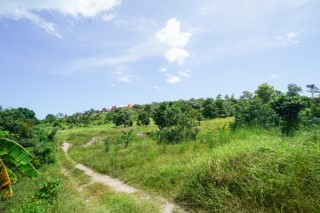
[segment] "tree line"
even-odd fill
[[[314,84],[306,85],[306,91],[310,93],[310,97],[301,95],[303,89],[295,84],[289,84],[286,92],[282,92],[267,84],[261,84],[254,92],[244,91],[239,98],[227,95],[223,97],[219,94],[216,98],[196,99],[158,102],[142,105],[135,104],[132,108],[126,107],[107,112],[91,109],[82,113],[76,113],[70,116],[66,116],[61,113],[57,115],[48,114],[44,120],[37,119],[34,112],[27,108],[13,108],[5,109],[0,106],[0,175],[7,178],[0,178],[0,187],[8,185],[8,181],[14,182],[20,174],[26,174],[31,177],[36,176],[37,172],[35,169],[45,164],[55,162],[56,145],[54,137],[58,129],[70,128],[113,123],[117,126],[130,127],[134,125],[149,125],[153,122],[159,129],[151,134],[158,144],[173,144],[196,139],[202,121],[208,119],[234,117],[234,121],[229,124],[231,129],[256,127],[265,128],[277,128],[286,136],[292,135],[300,129],[312,130],[320,125],[320,89]],[[133,130],[123,133],[123,140],[127,146],[129,138]],[[2,188],[7,190],[4,200],[13,195],[10,183],[8,187]]]
[[[120,108],[107,112],[91,109],[82,113],[76,113],[70,116],[65,116],[61,113],[56,116],[50,114],[41,122],[53,125],[58,128],[70,128],[82,126],[98,125],[112,123],[118,126],[130,127],[134,124],[141,125],[148,125],[153,122],[158,126],[158,130],[154,138],[160,143],[176,143],[185,140],[190,140],[195,138],[198,131],[198,127],[203,120],[208,119],[230,117],[234,117],[234,121],[230,125],[231,129],[256,126],[264,128],[279,128],[283,134],[288,136],[292,134],[301,127],[306,128],[311,128],[315,125],[319,125],[320,111],[320,100],[319,96],[320,92],[319,88],[315,84],[306,85],[306,91],[310,93],[310,97],[301,95],[302,88],[294,84],[289,84],[286,92],[282,92],[265,83],[261,85],[253,92],[245,91],[237,98],[232,95],[218,96],[214,98],[167,101],[159,103],[155,102],[148,104],[141,105],[137,104],[130,108],[126,107]]]

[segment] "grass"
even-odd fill
[[[197,159],[190,167],[192,169],[190,177],[184,184],[180,190],[176,199],[193,209],[198,211],[209,212],[239,212],[239,210],[246,212],[317,212],[320,208],[319,196],[320,188],[319,184],[320,178],[320,158],[319,143],[315,144],[301,137],[283,139],[266,133],[250,136],[244,140],[238,140],[236,145],[232,143],[214,151],[212,155]]]
[[[128,183],[153,195],[160,195],[181,205],[192,212],[320,212],[320,129],[311,132],[303,131],[299,132],[293,137],[282,137],[278,131],[273,129],[267,130],[257,128],[243,129],[231,132],[226,125],[233,119],[215,119],[207,121],[203,121],[196,141],[188,142],[172,145],[158,145],[149,136],[151,132],[156,130],[156,125],[144,126],[133,126],[132,140],[127,149],[123,144],[117,144],[117,139],[122,135],[121,131],[127,129],[106,125],[87,128],[76,128],[58,132],[58,138],[60,142],[66,141],[73,144],[68,155],[75,161],[83,164],[95,170],[121,179]],[[143,200],[140,195],[129,195],[113,193],[108,187],[98,184],[90,184],[79,193],[78,188],[89,181],[88,177],[74,167],[74,163],[70,162],[62,152],[58,152],[59,163],[46,168],[42,176],[35,182],[41,182],[48,176],[61,179],[63,186],[59,196],[58,204],[52,207],[50,211],[55,212],[159,212],[159,201],[151,200]],[[25,179],[22,185],[15,185],[23,193],[15,195],[12,205],[19,203],[32,203],[32,198],[23,192],[28,188],[35,191],[39,184]],[[110,140],[109,151],[105,152],[104,140],[107,136]],[[88,147],[82,147],[93,138],[98,138],[95,144]],[[4,209],[14,212],[20,208],[16,207]],[[142,132],[144,136],[136,136]],[[4,208],[0,204],[0,211]]]
[[[143,200],[139,194],[129,195],[114,192],[109,188],[101,184],[94,183],[89,185],[91,179],[80,170],[75,168],[75,164],[68,159],[61,150],[57,155],[58,162],[44,167],[40,171],[40,176],[33,181],[27,178],[20,179],[14,186],[14,195],[11,200],[4,202],[0,202],[0,212],[10,212],[41,213],[54,212],[59,213],[82,212],[87,213],[124,212],[134,212],[157,213],[160,209],[160,205],[158,201],[152,200]],[[58,199],[56,203],[50,204],[47,202],[35,199],[35,194],[46,179],[60,179],[62,186],[58,194]],[[99,131],[83,130],[71,130],[69,134],[74,135],[79,135],[80,140],[78,142],[77,136],[73,142],[70,135],[58,135],[60,141],[71,140],[74,146],[80,146],[86,143],[93,136],[98,137],[104,134],[104,130]],[[78,190],[85,185],[81,191]]]
[[[82,147],[78,141],[70,153],[71,158],[88,166],[99,172],[108,174],[122,179],[130,184],[155,194],[160,194],[183,205],[193,211],[202,212],[292,212],[296,211],[303,212],[316,212],[320,207],[319,185],[320,179],[319,164],[320,160],[319,141],[313,142],[315,137],[311,132],[300,132],[293,138],[283,138],[276,130],[250,129],[240,129],[235,132],[231,132],[226,125],[232,120],[228,119],[215,119],[202,122],[197,141],[180,143],[175,145],[157,145],[149,136],[139,137],[135,135],[139,133],[145,133],[155,130],[156,126],[144,127],[134,127],[133,140],[127,149],[120,145],[111,144],[109,153],[104,151],[104,143],[100,141],[88,148]],[[88,135],[87,141],[94,136],[108,137],[115,142],[116,138],[120,136],[122,128],[111,128],[101,134],[102,127],[98,127]],[[61,133],[67,135],[71,133],[66,131]]]

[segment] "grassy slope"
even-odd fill
[[[135,126],[133,141],[126,150],[122,145],[111,145],[109,153],[104,152],[103,137],[109,137],[114,143],[120,135],[123,128],[115,128],[111,125],[86,128],[77,128],[59,132],[58,137],[59,142],[68,141],[74,145],[69,154],[73,159],[99,171],[122,179],[131,184],[155,194],[159,194],[177,202],[196,212],[318,212],[320,208],[320,145],[319,134],[301,132],[292,138],[281,138],[276,131],[269,132],[257,129],[242,130],[232,133],[228,130],[224,130],[223,126],[228,123],[231,119],[216,119],[203,122],[197,141],[173,145],[158,145],[147,136],[141,137],[136,136],[137,133],[147,133],[155,130],[157,126],[139,127]],[[99,184],[94,184],[84,188],[82,192],[76,190],[88,181],[88,177],[75,168],[62,152],[58,152],[58,163],[47,167],[42,170],[42,175],[34,181],[25,179],[14,185],[15,196],[9,201],[0,203],[0,212],[19,212],[23,209],[27,212],[156,212],[160,210],[157,203],[122,194],[115,194],[106,187]],[[35,191],[48,177],[61,179],[63,186],[60,192],[57,205],[51,206],[42,204],[32,198]],[[100,137],[95,144],[87,148],[81,146],[94,137]]]
[[[156,129],[156,126],[142,127],[135,127],[133,141],[126,150],[122,145],[111,145],[110,151],[106,154],[102,140],[107,135],[114,143],[121,133],[122,128],[113,128],[109,125],[86,129],[80,129],[68,130],[60,133],[60,140],[66,140],[74,145],[69,155],[76,161],[80,162],[102,173],[106,173],[124,180],[137,187],[175,200],[195,211],[209,212],[213,211],[232,212],[290,212],[294,211],[305,212],[317,212],[320,208],[320,174],[319,167],[320,161],[319,140],[311,133],[302,132],[291,138],[282,138],[275,132],[269,132],[257,129],[242,130],[232,133],[228,130],[224,130],[223,126],[228,123],[231,119],[217,119],[209,121],[204,121],[197,142],[187,142],[175,145],[158,145],[147,136],[141,137],[136,136],[137,133],[146,133]],[[87,149],[81,146],[95,136],[102,138],[95,144]]]
[[[82,191],[79,191],[79,188],[90,181],[88,177],[81,171],[75,168],[75,165],[67,159],[64,153],[60,150],[57,157],[58,160],[56,164],[47,165],[40,170],[40,176],[33,181],[27,178],[23,178],[13,185],[14,195],[11,200],[4,202],[0,202],[0,212],[9,212],[42,213],[50,212],[65,213],[79,212],[90,213],[98,213],[113,212],[130,213],[134,212],[139,213],[155,213],[159,212],[160,206],[157,200],[141,200],[139,194],[135,195],[128,195],[121,193],[116,193],[104,185],[96,183],[84,187]],[[63,185],[59,193],[57,202],[53,205],[35,199],[34,195],[44,182],[49,179],[59,179]],[[88,132],[84,131],[86,133],[86,137],[93,136],[97,133],[94,131],[92,135]],[[81,134],[76,129],[75,133],[80,136],[75,138],[81,140]],[[62,140],[64,138],[58,138]]]

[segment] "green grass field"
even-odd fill
[[[58,132],[57,138],[60,145],[66,141],[73,145],[68,155],[76,162],[81,163],[97,171],[120,179],[127,183],[156,196],[161,196],[180,205],[191,212],[319,212],[320,208],[320,137],[319,130],[312,132],[300,131],[293,137],[282,137],[277,130],[249,129],[240,129],[234,132],[228,130],[228,123],[233,120],[228,118],[203,121],[196,141],[188,142],[172,145],[159,145],[151,138],[150,133],[156,130],[156,125],[145,126],[136,126],[126,129],[109,125],[84,128],[76,128]],[[16,184],[15,188],[16,194],[7,204],[5,209],[1,203],[0,208],[13,212],[19,212],[16,203],[21,202],[27,208],[32,208],[34,202],[24,188],[36,189],[38,183],[49,177],[61,179],[63,186],[60,192],[57,204],[49,208],[53,212],[160,212],[159,202],[155,200],[143,200],[137,195],[116,194],[107,187],[100,184],[93,184],[86,187],[80,193],[77,189],[88,181],[88,177],[79,170],[74,168],[74,163],[69,161],[61,150],[58,153],[58,163],[44,169],[41,176],[35,181],[27,180]],[[127,131],[134,128],[132,140],[127,148],[122,144],[116,144],[123,130]],[[107,136],[110,142],[109,151],[105,152],[105,145],[103,141]],[[95,137],[97,142],[88,147],[82,146]]]

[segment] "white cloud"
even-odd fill
[[[14,11],[18,9],[18,10],[22,10],[32,12],[39,12],[43,10],[52,11],[60,13],[64,15],[68,15],[76,17],[80,16],[87,17],[93,17],[98,15],[104,11],[112,10],[115,7],[121,4],[121,0],[80,0],[82,1],[76,0],[51,0],[41,1],[31,0],[27,1],[23,0],[11,0],[9,1],[2,1],[0,4],[0,15],[8,16],[12,16]]]
[[[159,72],[166,73],[167,72],[167,68],[161,68],[159,71]]]
[[[200,62],[204,59],[210,61],[231,56],[232,57],[281,48],[300,46],[303,41],[302,35],[306,30],[315,29],[310,20],[310,14],[316,14],[316,10],[311,2],[316,2],[316,0],[284,0],[278,1],[274,0],[266,1],[261,1],[247,0],[242,4],[234,4],[234,0],[226,0],[222,1],[211,1],[202,6],[210,9],[203,18],[199,17],[201,21],[197,23],[197,31],[189,31],[196,35],[198,40],[193,43],[202,45],[195,45],[193,56],[198,58]]]
[[[38,16],[38,15],[31,13],[27,11],[17,11],[16,13],[19,17],[28,19],[43,29],[48,33],[56,37],[61,39],[63,37],[57,31],[54,24],[46,21]]]
[[[175,60],[178,64],[182,64],[187,57],[189,56],[189,52],[187,50],[180,48],[176,47],[172,47],[164,55],[166,59],[170,62],[175,62]]]
[[[208,11],[208,8],[204,7],[200,8],[200,14],[202,15],[206,15]]]
[[[183,71],[179,71],[178,74],[174,75],[166,74],[166,82],[172,84],[178,83],[184,78],[190,78],[191,76],[191,71],[187,70]]]
[[[168,83],[173,84],[177,83],[181,81],[181,77],[178,76],[168,75],[166,79],[166,83],[167,81]]]
[[[181,48],[185,47],[188,43],[191,36],[191,33],[182,33],[180,30],[180,22],[175,19],[177,18],[173,18],[169,20],[168,19],[166,26],[158,32],[156,33],[156,37],[159,42],[166,44],[172,47],[181,47]]]
[[[296,46],[300,43],[299,36],[301,33],[306,31],[299,32],[293,32],[284,34],[276,37],[272,35],[268,36],[260,36],[248,35],[247,37],[241,38],[234,40],[227,40],[218,45],[213,48],[208,46],[208,50],[203,54],[201,59],[208,60],[210,61],[228,57],[232,57],[240,55],[248,54],[252,54],[252,53],[266,50]]]
[[[189,41],[192,34],[190,33],[181,32],[180,27],[180,22],[175,18],[171,18],[173,19],[168,20],[166,26],[156,33],[155,37],[160,43],[164,43],[170,47],[170,49],[165,52],[165,58],[170,62],[177,62],[178,64],[182,64],[187,57],[189,56],[189,52],[185,49],[184,49],[187,45]]]
[[[179,71],[178,75],[179,73],[179,76],[186,78],[190,78],[191,76],[191,71],[187,70],[183,71]]]
[[[4,1],[0,2],[0,16],[10,18],[15,20],[24,19],[29,19],[50,34],[56,37],[61,38],[63,37],[57,32],[53,23],[46,21],[37,14],[42,11],[46,11],[55,12],[59,13],[63,15],[77,17],[94,17],[101,14],[102,12],[111,10],[115,7],[121,4],[121,0],[81,0],[83,1],[75,0],[48,0],[44,1],[28,0],[29,1],[21,0],[12,0],[8,1]],[[107,18],[113,19],[112,15]],[[106,15],[102,17],[106,18]]]
[[[121,55],[115,56],[112,54],[110,54],[110,50],[108,48],[105,52],[97,54],[96,56],[85,58],[80,58],[70,63],[68,67],[61,68],[61,74],[65,74],[67,75],[80,72],[90,73],[91,72],[100,71],[105,72],[106,69],[113,69],[116,67],[123,66],[132,62],[139,61],[151,55],[158,55],[160,51],[158,49],[154,44],[152,40],[148,41],[143,41],[143,43],[138,43],[133,46],[127,46],[123,49],[127,49]]]
[[[162,88],[157,86],[152,87],[156,90],[161,91],[162,91]]]
[[[107,22],[112,21],[114,18],[115,20],[116,14],[114,13],[109,13],[111,14],[106,14],[102,16],[102,19]]]
[[[114,73],[118,81],[122,82],[127,83],[131,82],[133,77],[135,77],[131,74],[123,71],[117,71]]]
[[[271,78],[278,78],[278,75],[274,74],[271,74]]]
[[[284,42],[290,44],[297,44],[301,42],[298,39],[298,37],[300,33],[298,32],[290,32],[288,33],[287,33],[283,35],[278,36],[275,38],[279,41]]]

